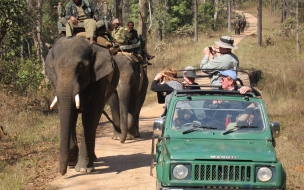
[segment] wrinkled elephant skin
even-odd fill
[[[94,167],[93,163],[96,158],[94,150],[95,144],[96,129],[105,104],[116,88],[119,80],[119,72],[116,64],[108,49],[94,44],[90,44],[87,39],[79,37],[62,37],[56,42],[47,55],[45,69],[46,74],[54,83],[56,90],[56,95],[58,99],[58,103],[60,122],[60,156],[59,160],[60,168],[60,172],[63,176],[67,171],[67,165],[76,165],[74,170],[84,173],[89,173],[93,171]],[[77,117],[80,112],[82,115],[83,132],[79,148],[78,148],[76,136],[76,127]],[[80,108],[76,109],[75,96],[79,93],[80,104]]]
[[[114,129],[114,133],[112,139],[116,140],[119,139],[121,143],[126,142],[124,141],[140,137],[139,128],[139,117],[140,111],[145,99],[148,85],[147,67],[141,63],[139,63],[132,61],[127,56],[120,54],[116,54],[114,58],[116,62],[120,73],[120,77],[118,85],[116,90],[108,101],[110,106],[113,120]]]

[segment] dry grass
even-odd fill
[[[263,78],[258,87],[261,91],[267,106],[270,120],[281,122],[281,135],[277,140],[277,155],[287,172],[287,189],[301,189],[304,185],[304,159],[303,131],[304,125],[304,93],[302,89],[304,83],[302,79],[304,71],[303,63],[304,59],[303,55],[295,55],[295,37],[289,39],[281,36],[275,36],[280,25],[279,16],[270,16],[264,8],[263,23],[263,47],[257,46],[257,38],[253,35],[242,40],[236,53],[240,60],[240,68],[253,68],[262,70]],[[42,107],[43,98],[27,98],[15,96],[1,91],[0,96],[0,123],[7,134],[1,139],[0,148],[0,189],[52,189],[45,185],[57,174],[57,161],[59,136],[58,119],[56,114],[45,114],[40,110],[35,110]],[[191,37],[176,37],[160,43],[152,39],[148,39],[148,47],[149,53],[156,56],[148,70],[149,81],[151,81],[158,72],[169,66],[182,69],[189,64],[198,68],[203,55],[202,51],[205,46],[209,46],[222,35],[230,35],[225,32],[207,35],[200,34],[198,43],[194,43]],[[145,104],[156,102],[156,96],[149,88]],[[245,11],[256,16],[256,7]],[[266,39],[271,39],[274,45],[266,45]]]
[[[263,74],[263,79],[257,87],[262,90],[263,98],[267,106],[270,120],[280,122],[281,126],[281,135],[277,140],[277,145],[276,149],[278,158],[282,163],[287,173],[287,185],[288,189],[301,189],[304,185],[304,158],[303,132],[304,122],[304,94],[303,90],[304,81],[302,80],[304,76],[304,68],[303,66],[304,58],[303,54],[296,55],[296,44],[295,35],[291,38],[287,38],[279,34],[280,22],[280,16],[270,16],[267,11],[263,11],[263,47],[257,47],[257,38],[251,37],[244,39],[240,45],[237,54],[241,61],[241,66],[245,68],[254,68],[262,70]],[[270,38],[274,45],[267,45],[266,40]],[[300,43],[303,44],[304,35],[302,33]],[[252,12],[254,16],[257,13]]]

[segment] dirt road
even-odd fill
[[[62,176],[58,173],[58,177],[50,184],[59,188],[57,189],[74,190],[119,189],[134,190],[132,189],[149,190],[155,189],[155,175],[150,177],[151,151],[151,143],[153,121],[160,116],[163,110],[163,105],[154,104],[143,107],[140,116],[140,128],[141,138],[137,140],[127,141],[123,145],[118,141],[114,141],[111,139],[112,131],[112,127],[103,115],[102,116],[97,135],[95,152],[98,158],[95,164],[95,171],[88,175],[83,175],[76,172],[72,169],[69,169],[66,175]],[[245,33],[240,35],[233,35],[236,45],[246,36],[256,32],[256,18],[251,15],[245,13],[246,19],[249,26],[245,31]]]

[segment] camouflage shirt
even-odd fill
[[[93,18],[97,20],[98,20],[98,11],[95,7],[91,0],[82,0],[81,5],[81,6],[84,11],[86,17],[89,18]],[[70,19],[71,16],[74,16],[78,21],[79,17],[77,10],[77,7],[73,0],[70,0],[69,4],[68,2],[65,8],[65,17],[67,20]]]
[[[118,28],[113,30],[112,33],[112,38],[114,39],[116,43],[121,44],[127,44],[126,33],[126,31],[122,28],[124,27],[118,27]]]

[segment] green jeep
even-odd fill
[[[236,91],[212,90],[186,90],[174,91],[165,116],[155,120],[152,143],[152,153],[151,176],[152,174],[152,168],[156,166],[156,189],[169,190],[196,189],[285,189],[286,183],[286,173],[276,155],[274,138],[278,137],[280,132],[280,125],[276,122],[269,122],[265,104],[261,98],[257,98],[253,93],[241,94]]]

